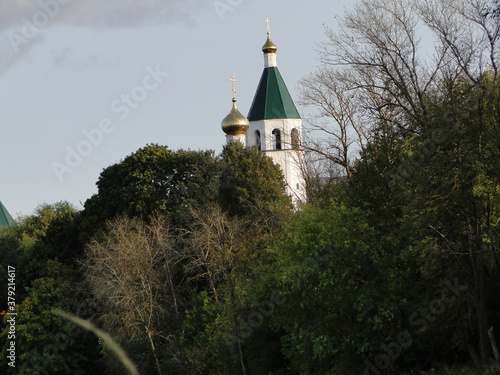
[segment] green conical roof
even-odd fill
[[[14,221],[12,217],[7,210],[4,205],[0,202],[0,227],[4,226],[8,226],[14,222]]]
[[[301,118],[298,112],[282,77],[277,67],[269,67],[264,69],[248,117],[248,121],[256,121],[270,119],[274,119]]]

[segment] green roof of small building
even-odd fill
[[[264,69],[248,117],[248,121],[255,121],[271,119],[284,119],[291,118],[300,119],[300,116],[281,75],[277,67],[269,67]]]
[[[0,201],[0,227],[4,226],[8,226],[12,224],[14,221],[12,217],[7,210],[4,205]]]

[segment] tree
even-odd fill
[[[71,310],[71,300],[69,296],[68,286],[53,277],[43,277],[34,281],[28,292],[27,297],[17,306],[16,329],[17,367],[11,373],[58,375],[73,373],[77,375],[87,373],[87,371],[100,371],[97,365],[88,369],[88,360],[85,355],[88,350],[86,345],[96,345],[95,341],[91,342],[83,337],[82,332],[75,331],[73,327],[63,319],[53,315],[53,309],[59,309]],[[7,325],[3,330],[1,335],[4,346],[3,350],[7,352],[7,334],[9,330]],[[56,267],[60,275],[64,274],[65,268],[61,265]],[[5,365],[6,358],[2,356],[2,368],[11,368]],[[4,322],[9,318],[5,316]]]
[[[21,245],[21,240],[14,230],[15,229],[7,227],[0,230],[0,252],[1,256],[0,263],[0,282],[4,285],[8,285],[8,273],[7,271],[9,266],[17,268],[18,264],[17,259],[19,249]],[[8,292],[8,288],[3,288],[0,292],[0,311],[7,311]]]
[[[256,149],[249,149],[237,144],[225,146],[220,158],[214,157],[212,152],[170,151],[164,147],[153,145],[141,149],[103,172],[98,183],[99,193],[86,202],[82,217],[85,240],[92,233],[96,233],[87,246],[85,266],[87,278],[93,294],[104,304],[103,321],[107,330],[121,337],[134,336],[127,344],[132,352],[137,354],[145,352],[140,336],[147,337],[157,372],[173,367],[178,371],[188,371],[183,368],[185,363],[191,363],[190,372],[205,368],[214,361],[201,361],[196,367],[188,353],[196,352],[200,358],[215,356],[214,352],[198,346],[199,342],[213,342],[216,338],[205,339],[200,331],[191,335],[189,327],[199,324],[198,317],[189,318],[204,294],[210,296],[212,308],[207,308],[206,313],[218,312],[217,322],[200,325],[203,332],[217,332],[222,339],[222,346],[208,345],[215,350],[221,349],[219,360],[229,354],[222,337],[228,332],[237,334],[241,302],[238,295],[245,278],[243,269],[248,271],[257,253],[290,213],[292,208],[290,198],[286,196],[283,176],[278,166]],[[169,230],[152,219],[152,212],[159,212],[170,224]],[[99,234],[99,229],[106,218],[113,218],[108,229]],[[236,362],[243,370],[245,361],[243,347]],[[146,332],[156,331],[151,336],[138,334],[137,326],[142,326]],[[223,330],[217,327],[220,318],[225,322]],[[168,286],[160,291],[154,288],[162,284]],[[171,354],[162,356],[158,347]],[[134,266],[143,270],[137,276]],[[138,297],[126,299],[125,295]]]
[[[67,202],[59,202],[51,205],[47,204],[39,206],[32,215],[21,218],[11,227],[1,232],[0,237],[1,267],[7,270],[8,265],[16,267],[16,301],[18,305],[17,327],[18,331],[17,340],[20,365],[26,373],[55,374],[93,372],[101,372],[102,368],[98,362],[99,355],[96,340],[72,329],[60,319],[52,315],[52,308],[61,308],[91,318],[90,310],[83,301],[79,299],[81,276],[76,266],[81,253],[78,243],[78,224],[79,212]]]
[[[154,213],[158,212],[168,217],[172,225],[177,228],[189,226],[189,208],[197,208],[215,199],[217,195],[219,172],[219,163],[212,151],[171,151],[166,146],[149,145],[128,156],[122,161],[105,169],[101,174],[97,183],[98,193],[86,201],[83,213],[83,241],[88,240],[99,228],[103,228],[106,221],[121,215],[146,219]]]
[[[192,223],[185,237],[190,258],[186,265],[186,273],[190,279],[197,282],[196,296],[187,307],[182,336],[191,373],[223,372],[228,373],[252,373],[258,366],[249,359],[249,354],[244,342],[250,328],[245,320],[249,306],[248,293],[257,280],[254,271],[261,260],[267,245],[278,232],[291,213],[291,198],[286,196],[283,175],[279,167],[255,148],[246,148],[238,143],[232,143],[225,146],[221,155],[222,163],[218,201],[191,211]],[[250,346],[253,340],[246,340]]]
[[[341,87],[350,92],[366,122],[388,121],[401,128],[411,131],[425,125],[428,113],[426,99],[444,80],[453,83],[464,77],[477,83],[482,72],[491,69],[496,79],[498,57],[495,52],[499,36],[499,20],[489,14],[488,9],[493,3],[488,0],[453,2],[444,0],[396,1],[362,0],[341,19],[338,33],[331,29],[326,31],[328,41],[324,43],[320,59],[326,65],[324,72],[316,76],[328,82],[328,87]],[[426,32],[434,46],[434,55],[430,57],[424,52],[430,41],[422,43]],[[331,97],[336,92],[329,88],[325,97]],[[326,86],[316,81],[317,87]]]
[[[0,266],[6,270],[9,265],[16,268],[19,276],[23,281],[18,287],[16,291],[17,298],[22,301],[26,295],[26,287],[30,286],[33,281],[41,277],[47,262],[56,259],[69,266],[74,266],[80,254],[78,243],[78,232],[77,221],[79,213],[73,206],[66,202],[59,202],[51,205],[47,204],[41,205],[35,210],[34,214],[20,218],[13,226],[0,231]],[[0,304],[0,311],[5,309],[3,304],[8,300],[4,298]]]
[[[224,146],[221,156],[222,162],[222,168],[218,200],[222,208],[230,214],[248,218],[252,217],[262,224],[267,221],[267,227],[271,227],[282,219],[291,208],[291,201],[285,192],[285,184],[283,174],[280,169],[270,158],[266,156],[255,147],[247,148],[236,142]]]
[[[242,277],[248,270],[252,258],[251,251],[254,250],[250,245],[252,241],[250,236],[252,231],[249,219],[238,217],[230,217],[217,205],[209,205],[204,209],[197,211],[193,211],[194,223],[190,239],[190,246],[192,250],[193,256],[189,266],[198,269],[195,273],[197,277],[207,279],[211,296],[215,301],[229,304],[231,327],[234,323],[234,333],[238,350],[238,357],[243,375],[248,374],[248,366],[241,339],[242,333],[240,312],[238,296],[241,289]]]
[[[395,340],[399,333],[405,330],[403,310],[405,295],[409,290],[402,271],[406,268],[398,254],[399,239],[381,236],[367,221],[369,214],[357,209],[336,205],[320,208],[311,205],[295,215],[272,247],[273,260],[264,266],[267,271],[268,284],[271,288],[278,289],[284,300],[271,317],[272,329],[281,333],[281,350],[290,362],[290,373],[362,373],[367,359],[373,360],[379,353],[381,344],[388,339]],[[405,368],[405,364],[394,359],[385,371]]]
[[[138,337],[146,338],[156,365],[156,371],[161,375],[161,365],[155,342],[163,337],[162,328],[164,319],[179,319],[179,298],[174,279],[179,257],[175,250],[175,242],[168,225],[163,217],[155,216],[148,225],[138,219],[132,219],[125,217],[116,219],[108,223],[108,231],[103,241],[94,240],[89,243],[86,249],[86,259],[84,263],[85,277],[95,297],[104,306],[102,319],[105,329],[117,335],[126,343]]]
[[[488,310],[498,297],[496,293],[491,294],[488,285],[498,276],[499,240],[497,225],[500,197],[497,189],[500,185],[498,159],[500,152],[497,134],[499,124],[495,113],[490,111],[490,106],[497,107],[500,99],[497,84],[491,85],[491,74],[483,75],[480,86],[466,81],[454,85],[451,91],[445,91],[430,110],[436,111],[435,120],[427,122],[427,129],[414,139],[411,146],[415,151],[424,147],[428,150],[418,165],[419,173],[413,173],[410,179],[400,179],[400,183],[405,184],[407,188],[418,193],[404,205],[408,218],[414,222],[419,241],[418,246],[428,257],[422,268],[429,279],[436,279],[429,269],[438,268],[441,275],[457,276],[468,282],[470,299],[471,332],[461,339],[461,345],[468,349],[478,366],[488,364],[491,353],[491,346],[487,331],[496,320],[491,318]],[[448,121],[442,118],[443,114],[456,120],[446,130],[441,127]],[[441,139],[436,138],[437,130],[442,134]]]
[[[309,120],[311,136],[304,144],[305,149],[318,154],[323,158],[330,161],[341,169],[337,174],[351,177],[356,156],[362,151],[370,138],[369,129],[361,117],[362,111],[358,102],[350,91],[350,87],[345,84],[335,70],[326,67],[300,80],[301,96],[301,104],[318,108],[318,113]],[[320,133],[321,135],[315,137],[315,133]]]
[[[360,148],[379,121],[387,122],[405,131],[418,131],[418,127],[424,126],[428,115],[426,97],[434,92],[445,79],[452,83],[464,76],[476,83],[480,74],[490,68],[497,75],[498,57],[495,52],[499,36],[499,19],[490,15],[494,2],[487,0],[456,2],[444,0],[396,1],[362,0],[339,21],[339,33],[330,27],[326,29],[327,42],[323,43],[320,60],[325,66],[301,82],[303,102],[319,108],[318,117],[331,119],[338,127],[338,131],[329,131],[327,126],[317,125],[338,142],[332,142],[336,150],[328,157],[337,158],[340,165],[346,164],[347,126],[353,127],[352,136],[357,135]],[[427,47],[434,43],[434,55],[426,54]]]
[[[18,250],[17,255],[17,259],[20,270],[23,276],[24,284],[27,285],[32,281],[40,277],[40,271],[47,260],[56,258],[65,264],[73,266],[76,264],[78,258],[81,254],[81,248],[78,242],[78,225],[79,211],[67,202],[59,202],[54,204],[44,204],[37,207],[34,214],[21,218],[15,227],[13,228],[21,242],[21,246]]]

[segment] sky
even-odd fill
[[[116,163],[145,145],[155,143],[167,146],[171,149],[212,149],[218,154],[226,140],[219,123],[230,111],[232,94],[229,79],[233,73],[238,80],[236,88],[239,110],[247,115],[263,69],[262,46],[267,38],[265,18],[269,17],[273,42],[278,46],[278,66],[292,96],[298,102],[298,81],[318,67],[318,44],[325,40],[325,26],[335,27],[336,21],[354,2],[346,0],[207,0],[10,0],[0,2],[0,199],[14,217],[32,214],[39,204],[68,201],[81,210],[85,201],[97,192],[95,184],[104,168]]]

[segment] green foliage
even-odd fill
[[[0,230],[0,254],[2,254],[1,265],[3,266],[10,265],[15,267],[17,264],[17,250],[21,245],[21,241],[20,237],[13,227],[8,227]]]
[[[66,225],[74,220],[77,214],[77,209],[67,202],[62,201],[51,205],[49,204],[42,204],[36,209],[34,214],[20,219],[17,227],[17,230],[22,232],[26,236],[36,239],[44,239],[46,242],[59,245],[65,242],[65,237],[58,237],[66,234]]]
[[[477,374],[477,369],[467,366],[458,366],[450,367],[446,366],[441,368],[433,368],[425,372],[419,372],[418,375],[466,375]],[[482,375],[496,375],[500,369],[498,365],[492,365],[485,369]],[[418,374],[414,372],[410,372],[404,375],[416,375]]]
[[[21,219],[19,223],[16,227],[19,237],[22,238],[22,248],[19,255],[20,266],[26,274],[26,281],[40,277],[36,270],[40,270],[40,265],[49,259],[53,259],[57,258],[71,265],[80,254],[78,243],[78,231],[76,222],[79,212],[67,202],[60,202],[52,205],[46,204],[42,205],[36,209],[34,214]]]
[[[0,285],[6,286],[8,283],[8,275],[7,270],[9,266],[16,267],[17,269],[18,261],[18,250],[21,245],[21,241],[12,227],[8,227],[0,230]],[[7,309],[8,292],[7,287],[2,287],[0,290],[0,311],[6,311]]]
[[[82,301],[78,299],[79,293],[74,292],[82,287],[77,284],[80,276],[75,266],[80,255],[78,243],[78,223],[79,212],[65,201],[51,205],[43,205],[37,208],[34,214],[20,219],[11,227],[0,233],[0,247],[2,255],[1,266],[4,270],[9,265],[16,267],[16,300],[18,304],[17,329],[16,339],[18,368],[23,366],[26,374],[65,374],[69,372],[84,373],[100,370],[100,366],[95,364],[96,352],[96,342],[69,328],[62,320],[51,315],[52,308],[57,307],[82,311]],[[2,298],[0,310],[5,310],[6,298]],[[6,331],[2,329],[4,336]]]
[[[78,244],[78,228],[77,221],[79,212],[67,202],[60,202],[52,205],[46,204],[40,206],[36,209],[34,214],[19,219],[13,226],[0,232],[0,252],[2,256],[0,264],[5,269],[8,265],[16,267],[19,279],[23,281],[17,288],[17,299],[22,300],[25,295],[25,288],[30,286],[31,282],[43,276],[44,268],[47,261],[56,259],[68,265],[74,265],[80,253],[80,248]],[[1,299],[0,304],[1,309],[7,299]]]
[[[324,373],[336,369],[349,368],[353,371],[367,358],[376,354],[381,341],[396,336],[402,329],[402,319],[400,308],[404,303],[403,293],[405,282],[399,270],[397,247],[390,239],[377,238],[377,234],[367,222],[366,214],[359,210],[333,206],[326,209],[310,207],[297,214],[291,225],[287,227],[276,251],[275,284],[286,297],[286,302],[272,318],[278,328],[285,332],[282,338],[282,350],[291,362],[292,370],[301,374]]]
[[[272,219],[277,215],[282,215],[291,208],[290,199],[286,196],[284,178],[280,168],[269,158],[255,148],[246,148],[236,141],[225,146],[221,154],[222,162],[222,170],[219,194],[219,201],[222,207],[232,215],[260,217],[260,220]]]
[[[70,373],[79,374],[85,373],[83,364],[85,360],[82,352],[78,348],[78,335],[61,318],[54,316],[52,312],[52,308],[69,308],[70,302],[63,291],[63,287],[60,282],[52,278],[42,278],[34,281],[32,286],[28,291],[28,295],[21,304],[17,306],[16,331],[17,362],[19,366],[12,374],[20,372],[26,374],[61,375]],[[2,334],[2,341],[6,342],[7,329],[3,329]],[[7,350],[4,343],[3,351]]]
[[[167,217],[175,227],[186,227],[189,223],[189,208],[195,209],[210,201],[214,200],[217,194],[219,171],[219,163],[212,151],[187,151],[181,150],[174,152],[163,146],[155,145],[149,145],[128,156],[122,161],[105,169],[101,174],[97,183],[98,193],[86,201],[83,216],[84,239],[87,239],[99,229],[103,227],[106,221],[121,215],[146,219],[155,212],[159,212]]]
[[[234,328],[234,322],[232,322],[232,316],[228,313],[231,309],[229,300],[217,301],[212,298],[206,292],[202,292],[193,299],[193,307],[187,310],[185,320],[183,325],[184,329],[181,341],[185,346],[187,350],[184,354],[186,363],[191,374],[219,374],[239,373],[239,369],[237,360],[232,343]],[[222,357],[226,360],[221,361]]]

